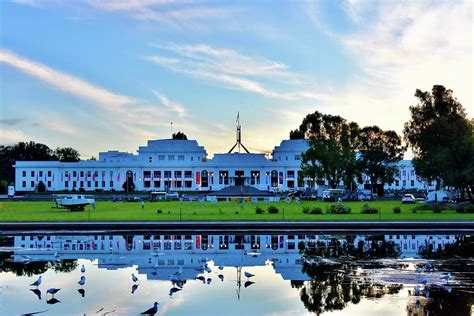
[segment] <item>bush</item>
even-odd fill
[[[394,207],[393,209],[393,213],[398,214],[402,213],[401,212],[401,208],[399,207]]]
[[[474,213],[474,204],[470,204],[470,205],[458,207],[456,210],[457,213]]]
[[[306,214],[310,213],[311,209],[310,207],[303,207],[302,211],[305,215]]]
[[[373,207],[371,207],[366,203],[365,203],[362,208],[361,211],[362,214],[378,214],[379,210]]]
[[[311,209],[309,213],[312,214],[322,214],[323,212],[321,208],[319,207],[315,207],[311,208]]]
[[[164,212],[160,209],[158,209],[157,212],[158,214],[162,214]]]
[[[351,209],[341,203],[336,203],[338,204],[332,204],[329,209],[328,212],[332,214],[349,214],[351,213]]]
[[[442,209],[442,206],[438,204],[434,204],[433,207],[433,213],[441,213]]]
[[[260,207],[257,206],[255,209],[256,214],[262,214],[266,211]]]
[[[273,214],[275,214],[279,212],[279,209],[275,206],[272,205],[267,208],[268,213]]]

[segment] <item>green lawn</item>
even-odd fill
[[[398,201],[375,201],[368,204],[371,206],[380,209],[382,214],[360,214],[364,202],[351,202],[343,203],[352,209],[352,213],[340,215],[332,214],[326,214],[326,210],[332,203],[313,201],[305,201],[301,203],[289,203],[283,202],[266,204],[262,202],[257,204],[246,202],[241,205],[237,201],[212,203],[208,202],[201,204],[197,202],[146,202],[143,210],[139,202],[121,202],[97,201],[95,210],[89,207],[83,212],[72,212],[62,209],[55,209],[52,202],[0,202],[0,222],[21,221],[150,221],[180,220],[180,212],[182,220],[190,221],[195,220],[324,220],[379,220],[379,216],[383,220],[474,220],[474,214],[459,214],[452,210],[443,210],[440,214],[436,214],[431,211],[419,211],[411,213],[415,205],[405,205]],[[269,205],[276,205],[279,209],[279,214],[255,214],[255,207],[259,206],[266,210]],[[305,214],[302,211],[303,206],[316,206],[321,207],[324,213],[319,215]],[[401,214],[394,214],[392,210],[396,206],[401,208]],[[158,208],[163,213],[157,213]]]

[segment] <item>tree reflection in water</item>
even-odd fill
[[[74,271],[78,266],[77,259],[63,259],[55,261],[32,261],[27,263],[19,262],[15,262],[11,260],[12,252],[4,252],[0,254],[0,272],[10,272],[15,273],[16,276],[27,276],[29,277],[42,274],[51,269],[57,272],[68,273]]]
[[[311,280],[300,287],[300,298],[307,310],[319,315],[324,312],[344,309],[349,302],[355,304],[359,303],[362,297],[381,297],[386,294],[394,294],[399,292],[403,285],[398,284],[386,284],[374,283],[357,275],[355,271],[356,267],[355,260],[362,259],[391,258],[396,258],[400,256],[400,248],[393,242],[376,237],[358,241],[355,245],[353,238],[347,237],[346,239],[340,240],[333,238],[327,242],[319,241],[312,243],[300,244],[299,248],[303,256],[303,272],[307,273]],[[343,259],[335,261],[314,261],[315,258],[322,258]]]

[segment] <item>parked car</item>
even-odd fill
[[[402,198],[402,203],[405,204],[411,204],[409,203],[413,204],[416,203],[416,199],[413,194],[404,194],[404,196]]]

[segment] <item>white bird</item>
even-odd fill
[[[443,279],[447,281],[448,284],[449,282],[452,278],[451,273],[448,273],[444,275],[439,279]]]
[[[86,280],[85,276],[81,276],[80,281],[79,279],[78,284],[82,286],[85,285]]]
[[[249,272],[245,271],[244,273],[245,277],[249,278],[254,276],[255,275]]]
[[[132,280],[134,283],[135,283],[139,281],[138,277],[136,277],[133,273],[131,274]]]
[[[39,276],[39,277],[36,281],[29,285],[32,286],[38,287],[42,282],[42,276]]]
[[[81,269],[81,273],[85,273],[86,271],[85,265],[82,265]]]
[[[155,315],[158,311],[159,307],[159,303],[155,302],[154,301],[154,306],[144,312],[141,313],[141,315]]]
[[[49,288],[47,291],[47,293],[52,294],[53,298],[54,296],[60,289],[61,288],[59,288]]]

